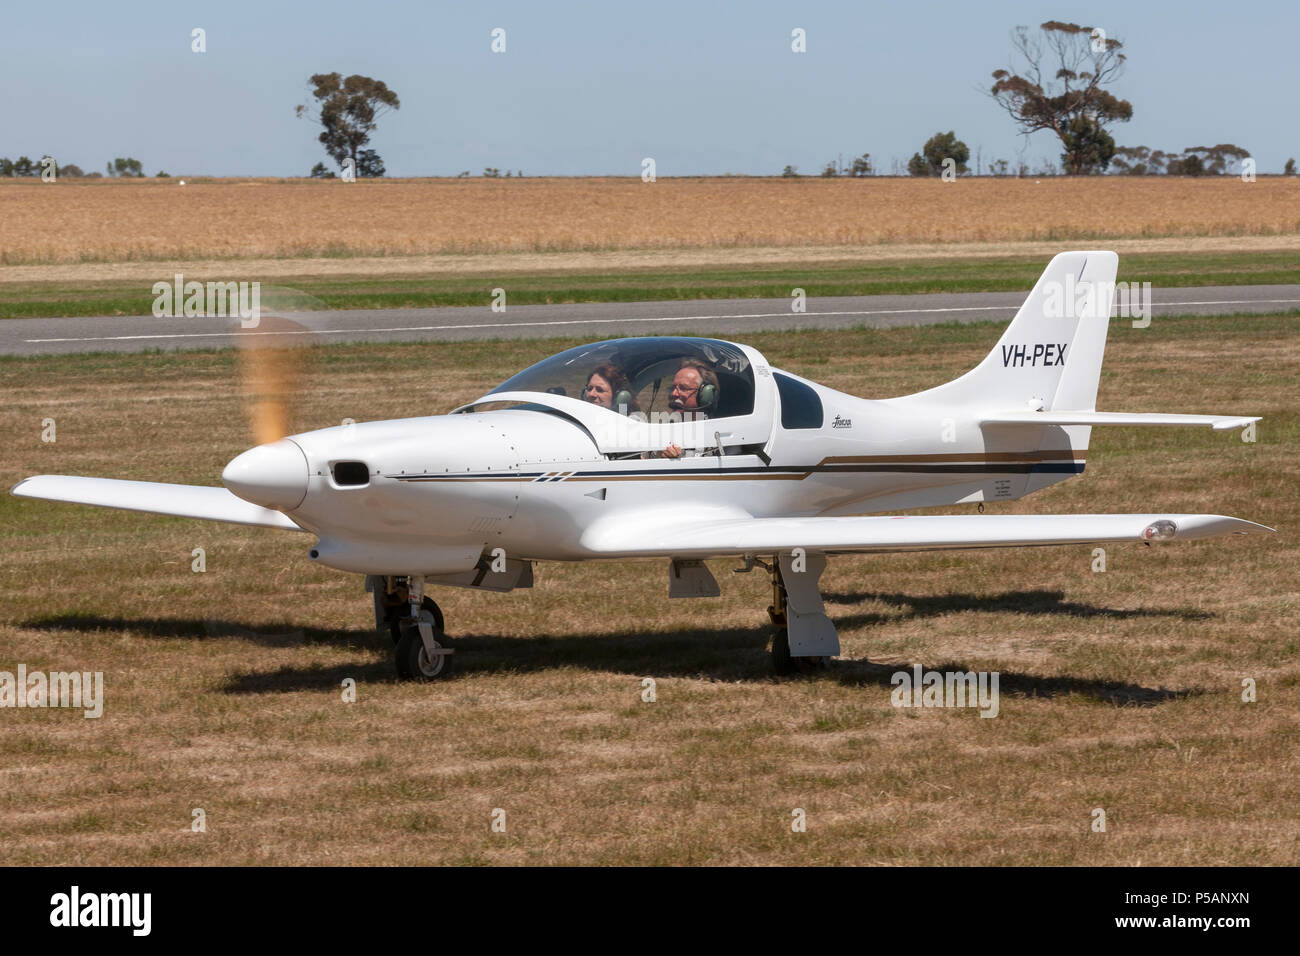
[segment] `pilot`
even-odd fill
[[[639,410],[632,394],[630,384],[626,376],[618,367],[611,364],[602,364],[592,370],[582,393],[583,400],[627,415]]]
[[[717,375],[713,370],[691,358],[684,358],[674,377],[669,396],[668,408],[672,412],[681,413],[684,420],[704,420],[716,409],[719,396],[719,387]],[[662,453],[662,457],[675,459],[682,455],[682,448],[675,443],[670,443]]]

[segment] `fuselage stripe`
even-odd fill
[[[803,480],[815,474],[1080,474],[1085,470],[1085,460],[1072,461],[935,463],[828,464],[798,467],[684,468],[626,471],[613,470],[511,474],[506,473],[384,476],[392,479],[411,482],[457,481],[528,481],[532,482],[658,480]]]

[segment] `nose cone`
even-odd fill
[[[300,447],[288,438],[258,446],[237,456],[227,465],[222,474],[222,482],[231,492],[247,501],[281,511],[292,510],[302,503],[308,489],[308,466],[306,458]]]

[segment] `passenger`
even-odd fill
[[[616,366],[607,363],[598,366],[590,373],[582,395],[583,400],[627,415],[639,410],[632,394],[630,384],[625,374]]]

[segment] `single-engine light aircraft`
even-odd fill
[[[596,342],[548,357],[450,414],[330,427],[259,444],[230,461],[219,488],[44,474],[15,485],[14,495],[312,533],[317,539],[307,552],[313,562],[366,576],[378,628],[392,633],[400,677],[431,680],[450,673],[454,653],[440,610],[425,588],[447,586],[499,591],[532,586],[534,562],[667,557],[670,598],[704,597],[720,593],[703,559],[737,557],[745,572],[761,566],[772,578],[773,661],[779,673],[817,665],[841,651],[818,589],[827,558],[839,554],[1192,539],[1272,530],[1246,520],[1211,514],[881,515],[886,512],[1014,500],[1083,472],[1092,426],[1208,425],[1217,430],[1245,428],[1256,416],[1098,412],[1095,405],[1117,269],[1114,252],[1065,252],[1054,257],[997,344],[978,366],[955,380],[915,394],[882,400],[857,398],[775,368],[753,347],[709,338],[641,337]]]

